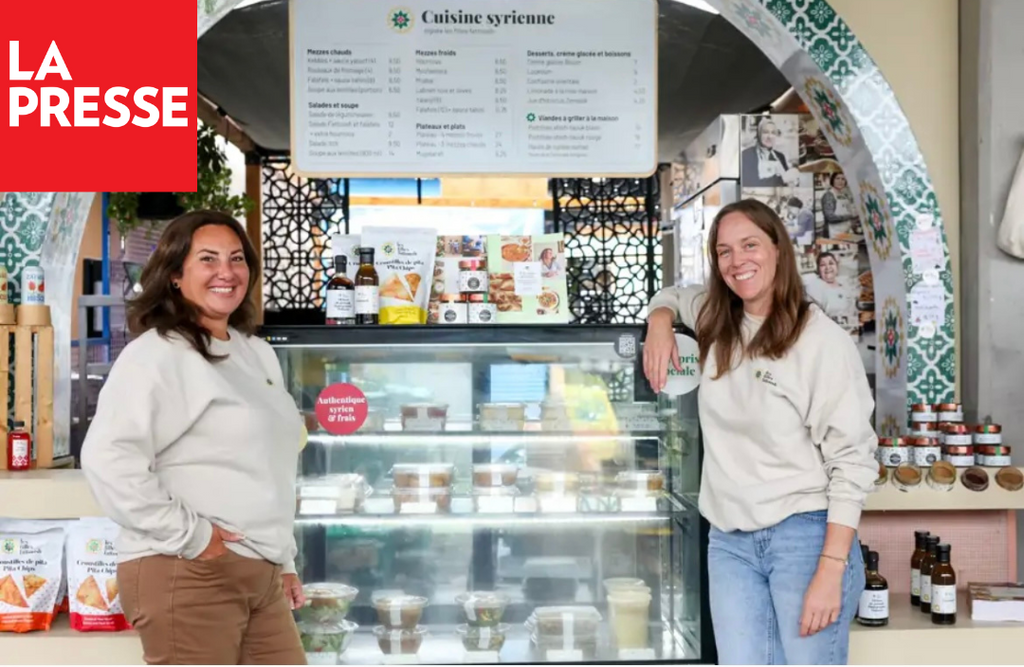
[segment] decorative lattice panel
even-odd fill
[[[333,272],[330,260],[330,235],[347,233],[349,216],[348,179],[304,179],[293,173],[289,158],[264,158],[262,166],[263,307],[269,311],[294,310],[321,310],[326,284]]]
[[[583,324],[612,323],[637,323],[645,320],[648,301],[662,284],[661,265],[662,246],[659,225],[659,182],[656,175],[645,179],[554,179],[551,183],[554,207],[554,230],[565,234],[569,296],[573,321]]]

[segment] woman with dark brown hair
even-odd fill
[[[253,336],[257,319],[251,291],[260,277],[257,255],[237,220],[217,212],[199,211],[181,216],[169,224],[141,277],[142,293],[128,304],[129,328],[137,336],[119,355],[104,386],[82,450],[82,466],[99,505],[122,529],[117,543],[119,562],[117,578],[124,614],[140,634],[147,664],[305,664],[305,657],[290,610],[305,603],[294,565],[294,484],[303,426],[298,410],[286,389],[276,355],[267,343]]]
[[[850,627],[865,580],[856,531],[864,502],[878,472],[874,454],[878,442],[870,421],[874,404],[859,353],[849,336],[806,298],[785,226],[774,211],[756,200],[744,200],[724,207],[713,221],[708,240],[711,274],[708,286],[663,289],[651,302],[644,356],[645,372],[655,391],[664,388],[669,365],[680,368],[673,327],[677,319],[696,332],[702,376],[698,402],[705,447],[699,509],[711,525],[708,558],[711,609],[720,664],[846,664]]]

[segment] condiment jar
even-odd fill
[[[900,437],[889,437],[885,438],[879,438],[878,455],[879,461],[887,467],[894,468],[900,465],[911,461],[910,449],[906,445],[904,439]]]
[[[464,259],[459,262],[459,286],[460,292],[465,294],[476,293],[486,293],[488,290],[488,277],[485,260],[481,259]]]
[[[910,423],[929,422],[939,422],[938,413],[934,410],[932,405],[928,404],[915,404],[911,406]]]
[[[938,422],[953,422],[958,423],[963,422],[964,418],[962,405],[957,403],[943,403],[933,406],[934,411],[938,414]]]
[[[964,486],[972,491],[980,492],[986,490],[989,484],[989,477],[987,473],[983,468],[977,467],[969,467],[961,475],[961,481]]]
[[[936,461],[930,468],[928,473],[927,482],[930,487],[939,491],[951,491],[957,479],[957,472],[955,467],[950,463],[943,461]]]
[[[468,305],[468,320],[470,324],[492,324],[496,323],[497,317],[497,309],[496,304],[488,302],[488,294],[466,294]]]
[[[973,446],[955,445],[947,445],[944,450],[943,456],[943,460],[951,464],[955,467],[964,468],[975,465],[975,455]]]
[[[1009,446],[991,445],[979,445],[975,447],[975,464],[979,466],[990,467],[1002,467],[1011,465],[1011,449]]]
[[[907,444],[913,452],[913,456],[915,465],[924,468],[931,466],[937,461],[941,461],[942,455],[942,451],[936,437],[910,437],[906,439]]]
[[[974,444],[973,439],[968,426],[961,423],[945,423],[942,435],[942,443],[947,446],[970,446]]]
[[[443,325],[446,324],[466,324],[468,321],[468,309],[467,304],[461,294],[443,294],[441,298],[438,309],[438,323]]]
[[[974,445],[1002,445],[1003,441],[1002,436],[1001,426],[997,424],[978,424],[974,430]]]
[[[909,435],[913,437],[920,437],[933,438],[937,440],[941,437],[941,433],[938,422],[917,422],[911,424]]]
[[[996,474],[995,478],[998,485],[1005,490],[1013,492],[1018,491],[1024,486],[1024,476],[1019,469],[1011,466],[1001,468]]]
[[[892,476],[894,485],[901,491],[908,492],[916,487],[920,484],[922,476],[921,469],[911,463],[903,463],[897,467]]]

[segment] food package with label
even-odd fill
[[[438,236],[436,240],[435,260],[432,275],[430,298],[430,323],[438,323],[443,296],[458,295],[463,291],[460,284],[460,264],[468,259],[486,265],[486,237],[477,235],[472,236],[456,235],[454,236]]]
[[[0,520],[0,632],[26,632],[50,629],[60,603],[62,582],[62,558],[66,531],[56,522]]]
[[[119,529],[115,523],[107,519],[90,518],[81,520],[70,528],[67,535],[67,546],[66,563],[68,576],[71,628],[80,631],[119,631],[131,628],[121,606],[117,577],[117,565],[118,557],[115,542]]]
[[[489,300],[497,306],[497,320],[498,324],[521,323],[568,323],[570,318],[566,272],[566,259],[564,238],[560,233],[536,236],[516,236],[488,235],[487,240]]]
[[[366,227],[360,237],[364,247],[374,248],[374,265],[378,274],[380,303],[379,324],[426,324],[434,268],[437,238],[435,229],[426,228]]]

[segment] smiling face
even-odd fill
[[[246,297],[250,273],[245,257],[241,241],[232,229],[222,225],[211,224],[199,228],[193,233],[189,252],[183,264],[181,274],[174,278],[178,283],[182,296],[200,309],[202,315],[200,323],[212,332],[226,331],[228,319],[238,308]]]
[[[758,126],[758,140],[761,145],[769,149],[773,148],[776,139],[777,127],[773,122],[765,121]]]
[[[743,302],[745,311],[756,316],[766,316],[771,310],[774,281],[778,262],[778,249],[766,232],[742,213],[734,212],[727,215],[719,222],[715,249],[718,269],[725,283]]]
[[[818,264],[819,275],[822,280],[830,285],[835,283],[838,276],[838,265],[837,261],[834,257],[826,255],[821,257]]]

